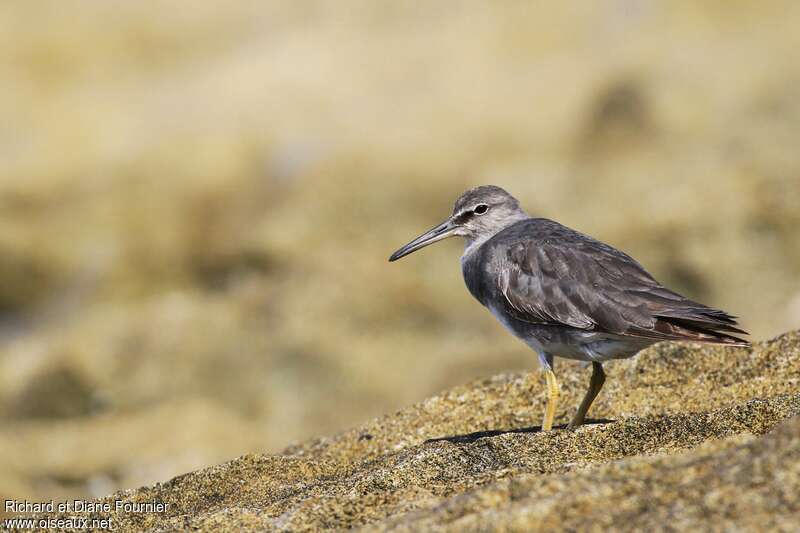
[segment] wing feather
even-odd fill
[[[661,285],[636,261],[619,250],[547,219],[530,219],[530,227],[521,227],[505,236],[505,246],[495,248],[496,264],[502,264],[498,278],[500,291],[506,300],[506,310],[517,319],[532,323],[567,326],[579,329],[658,339],[688,339],[739,344],[747,342],[721,332],[746,333],[737,327],[735,318],[723,311],[705,306],[682,296]]]

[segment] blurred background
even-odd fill
[[[95,496],[160,480],[248,452],[277,452],[294,440],[330,433],[424,398],[454,384],[510,370],[535,369],[535,355],[507,334],[467,293],[459,270],[460,242],[448,241],[390,265],[390,252],[448,215],[460,191],[488,182],[508,188],[532,214],[550,217],[627,250],[665,283],[701,301],[736,314],[758,340],[800,325],[800,2],[610,0],[592,3],[307,1],[277,2],[138,2],[86,0],[79,2],[0,2],[0,444],[0,498],[39,499]]]

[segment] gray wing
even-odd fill
[[[532,221],[528,230],[523,226],[507,235],[506,246],[498,248],[496,261],[503,264],[498,277],[499,290],[505,298],[507,311],[517,319],[531,323],[568,326],[580,329],[656,339],[681,339],[734,344],[748,344],[743,340],[722,332],[746,333],[736,327],[735,318],[722,311],[699,304],[662,286],[636,261],[619,250],[554,222],[539,219]]]

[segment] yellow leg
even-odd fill
[[[546,380],[548,397],[542,427],[542,431],[551,431],[554,417],[559,395],[559,387],[554,372],[549,368],[545,368],[544,371]]]
[[[594,400],[602,388],[605,380],[605,374],[601,363],[597,362],[593,362],[593,371],[590,382],[589,388],[573,419],[569,424],[568,428],[573,429],[583,424],[586,415]]]

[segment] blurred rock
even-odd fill
[[[142,485],[156,479],[168,477],[253,450],[262,450],[267,434],[265,428],[216,403],[199,398],[186,398],[181,400],[167,401],[140,410],[117,413],[105,412],[87,416],[54,420],[31,419],[23,420],[5,420],[0,427],[0,498],[37,499],[43,494],[59,494],[61,499],[98,497],[119,486],[133,487]]]
[[[68,418],[87,415],[101,408],[92,388],[81,375],[69,367],[61,365],[43,370],[31,377],[23,389],[17,393],[15,397],[11,398],[6,408],[8,417],[22,419],[28,418],[35,419],[47,419]]]
[[[480,377],[530,370],[537,358],[468,296],[457,264],[463,243],[445,242],[393,266],[385,261],[393,249],[445,217],[460,191],[481,183],[497,183],[515,194],[531,213],[555,219],[627,251],[664,282],[707,304],[731,311],[757,340],[800,327],[796,301],[800,276],[800,46],[800,2],[597,2],[571,3],[481,2],[419,3],[319,0],[247,2],[194,1],[188,10],[171,1],[131,2],[84,0],[64,9],[59,2],[0,2],[0,413],[21,412],[31,416],[3,419],[0,429],[0,493],[39,499],[85,496],[150,483],[250,450],[276,452],[292,441],[329,434]],[[36,418],[69,403],[42,376],[47,368],[70,368],[77,417]],[[525,407],[505,426],[531,425],[540,417],[540,380],[530,379]],[[236,424],[225,439],[203,423],[201,413]],[[673,401],[666,387],[653,391],[663,406]],[[103,400],[97,413],[86,403],[89,393]],[[561,364],[566,379],[577,369]]]
[[[657,134],[649,103],[642,83],[634,78],[616,80],[598,93],[586,117],[578,148],[579,158],[613,154],[622,151],[634,150],[642,144],[656,141],[652,137]]]
[[[0,324],[23,313],[31,312],[42,300],[48,297],[55,283],[55,278],[58,273],[58,265],[48,264],[48,259],[38,250],[34,247],[18,247],[4,246],[0,239]]]

